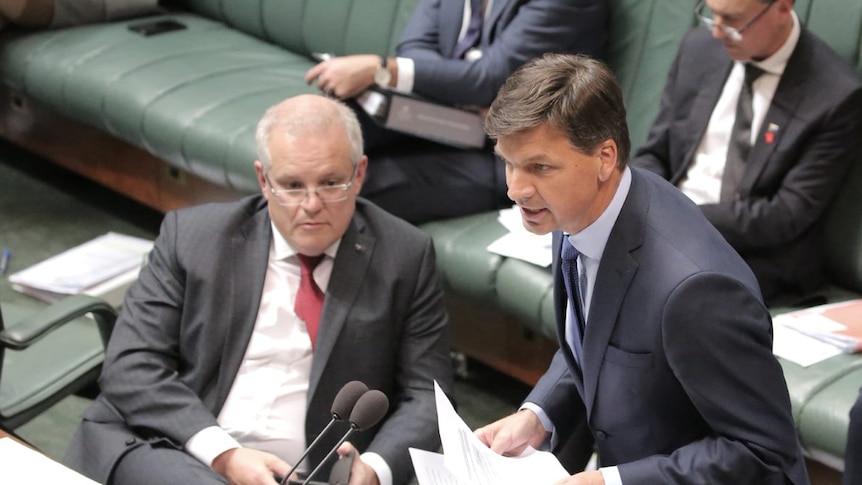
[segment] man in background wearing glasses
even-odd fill
[[[801,25],[793,9],[794,0],[704,0],[695,9],[704,27],[692,30],[683,40],[668,77],[659,112],[645,144],[639,149],[632,163],[654,171],[672,182],[690,197],[753,269],[769,306],[815,303],[823,297],[820,293],[824,281],[821,243],[822,215],[858,154],[862,134],[862,84],[856,72],[827,45]]]
[[[277,484],[274,475],[283,477],[329,420],[335,394],[346,383],[355,379],[384,392],[390,399],[389,412],[383,423],[350,438],[362,455],[353,462],[350,484],[405,484],[413,473],[407,448],[437,449],[438,445],[433,380],[449,391],[451,384],[446,315],[436,274],[433,245],[427,235],[357,196],[367,172],[359,123],[349,107],[321,96],[306,95],[286,100],[267,111],[257,129],[258,160],[254,164],[262,194],[226,204],[213,204],[167,213],[147,266],[128,293],[106,353],[100,396],[86,412],[63,462],[100,482],[121,485],[196,484]],[[347,428],[340,424],[315,447],[303,469],[312,470]],[[355,448],[347,442],[338,452],[349,455]],[[317,318],[307,309],[318,297]],[[328,470],[314,478],[326,482]]]

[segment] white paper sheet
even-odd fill
[[[519,208],[514,207],[509,209],[499,210],[498,220],[509,232],[497,239],[488,246],[487,250],[493,253],[512,258],[520,259],[539,266],[546,267],[550,266],[552,262],[551,248],[552,244],[552,237],[550,233],[543,235],[538,235],[531,233],[524,228]]]
[[[0,474],[1,478],[0,482],[4,485],[60,484],[65,485],[98,485],[97,483],[58,463],[40,453],[29,448],[10,438],[0,438]]]
[[[777,356],[795,363],[801,366],[806,367],[843,353],[841,348],[805,334],[783,324],[783,320],[778,316],[773,321],[773,353]]]
[[[537,485],[552,484],[569,475],[553,454],[528,448],[520,457],[504,457],[493,452],[477,438],[456,412],[446,396],[435,382],[435,389],[439,431],[444,452],[442,469],[437,465],[437,476],[444,477],[453,476],[459,483],[485,485],[522,485],[526,483]],[[420,485],[434,485],[434,481],[426,483],[419,479]],[[430,460],[422,463],[426,467],[430,466]]]
[[[11,275],[8,279],[16,289],[23,292],[27,289],[64,295],[80,294],[118,276],[132,272],[142,266],[144,256],[151,250],[153,242],[145,239],[114,233],[107,233]]]

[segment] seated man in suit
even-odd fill
[[[684,38],[668,77],[658,116],[645,143],[637,152],[632,164],[657,172],[689,196],[753,269],[769,306],[817,303],[824,282],[822,248],[822,216],[852,163],[857,162],[862,131],[862,83],[854,70],[820,39],[800,25],[791,0],[707,0],[696,11],[709,29],[695,28]]]
[[[8,23],[30,28],[56,28],[82,24],[108,21],[140,15],[156,11],[158,0],[3,0],[0,4],[0,31]]]
[[[375,84],[402,92],[413,93],[446,105],[468,107],[478,110],[486,109],[507,76],[526,61],[546,52],[575,52],[601,58],[604,54],[607,19],[607,2],[603,0],[420,0],[403,32],[396,56],[358,55],[339,57],[324,61],[307,72],[306,82],[316,81],[319,88],[343,99],[352,98]],[[372,168],[362,194],[385,209],[411,222],[417,223],[496,209],[507,205],[502,166],[489,149],[462,149],[399,134],[380,127],[357,105],[351,103],[359,113]]]
[[[600,62],[579,56],[549,55],[528,64],[512,76],[501,89],[486,118],[485,126],[506,166],[508,193],[520,208],[525,228],[539,235],[554,231],[553,268],[557,332],[560,348],[520,411],[476,431],[478,437],[497,453],[519,454],[525,447],[574,443],[591,452],[594,441],[602,469],[577,473],[560,484],[657,485],[696,483],[716,485],[803,485],[809,482],[792,418],[789,397],[782,370],[772,352],[771,321],[752,271],[692,202],[659,176],[627,165],[630,144],[621,90],[609,69]]]
[[[353,435],[352,444],[364,454],[353,465],[350,484],[405,484],[413,473],[407,447],[434,449],[440,445],[436,427],[433,380],[450,390],[451,374],[446,329],[448,320],[435,270],[435,255],[429,236],[357,196],[367,173],[360,128],[352,109],[322,96],[306,95],[288,99],[267,111],[257,128],[258,160],[254,164],[262,194],[229,203],[204,205],[167,214],[147,265],[128,293],[107,350],[100,384],[102,393],[87,410],[63,461],[101,484],[275,484],[274,475],[285,475],[304,449],[328,422],[335,393],[346,383],[356,379],[390,398],[389,412],[380,425]],[[342,427],[324,438],[309,456],[309,469],[313,469],[346,428]],[[355,449],[348,443],[338,451],[346,455]]]
[[[855,403],[850,412],[847,441],[845,450],[844,471],[842,485],[862,485],[862,388]]]

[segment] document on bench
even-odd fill
[[[72,485],[97,485],[97,482],[93,481],[38,452],[8,437],[0,438],[0,470],[2,470],[2,485],[30,485],[36,483]]]
[[[57,301],[65,296],[77,294],[88,294],[102,297],[115,306],[119,306],[125,290],[137,277],[145,256],[152,248],[153,242],[146,239],[109,232],[11,275],[9,280],[15,290],[49,302]]]
[[[440,454],[414,449],[410,450],[419,485],[520,485],[527,483],[539,485],[552,484],[569,475],[553,454],[528,448],[520,457],[506,457],[496,454],[480,441],[457,414],[447,397],[435,382],[435,390],[439,432],[444,453]]]

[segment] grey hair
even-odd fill
[[[291,110],[279,103],[269,108],[264,114],[257,126],[255,135],[258,158],[262,165],[264,172],[268,172],[272,163],[269,144],[273,132],[278,128],[281,134],[292,136],[299,136],[304,130],[315,130],[327,127],[334,121],[331,110],[317,109],[313,111],[303,109]],[[326,98],[332,104],[340,120],[346,131],[350,144],[350,161],[355,168],[364,153],[363,139],[360,124],[354,111],[342,102],[337,100]]]

